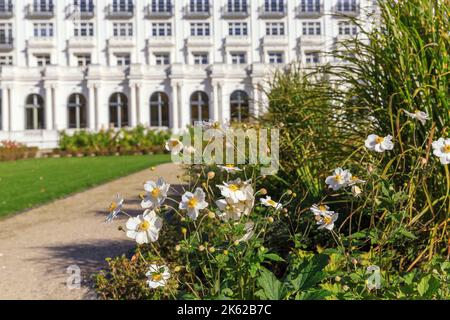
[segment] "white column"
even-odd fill
[[[51,108],[52,116],[52,128],[53,130],[57,130],[59,129],[58,124],[58,110],[57,101],[56,97],[58,96],[57,91],[58,91],[58,87],[55,85],[53,85],[51,90],[52,100]],[[66,128],[67,123],[66,125],[67,120],[65,120],[64,128],[65,126]]]
[[[179,82],[181,83],[178,83],[178,91],[177,89],[179,96],[178,107],[178,111],[180,118],[180,128],[181,130],[185,130],[189,124],[191,124],[191,109],[189,101],[189,98],[187,98],[183,89],[183,83]],[[186,97],[188,101],[184,101],[186,100]]]
[[[53,130],[53,112],[52,107],[53,103],[52,94],[52,86],[49,85],[45,87],[45,126],[46,130]]]
[[[95,93],[95,89],[94,85],[90,85],[92,86],[89,86],[89,95],[88,114],[88,128],[93,131],[97,130],[96,129],[96,112]]]
[[[137,103],[136,94],[136,86],[135,84],[131,84],[130,89],[130,108],[129,113],[130,117],[129,126],[131,127],[135,127],[136,125],[136,101]]]
[[[9,99],[9,88],[3,86],[2,91],[2,131],[10,131],[10,124],[9,117],[10,119],[9,108],[10,104]]]
[[[143,124],[141,115],[142,115],[141,111],[142,107],[142,100],[141,98],[142,94],[141,90],[142,86],[141,84],[136,84],[136,121],[137,125],[139,125]]]
[[[211,119],[215,121],[219,121],[219,83],[215,82],[214,81],[212,85],[213,87],[212,93],[213,95],[213,111],[211,116],[210,117]],[[208,119],[203,119],[206,120],[210,120]]]
[[[172,101],[171,124],[172,130],[173,128],[176,132],[179,128],[179,121],[178,102],[178,92],[179,94],[178,88],[178,84],[176,81],[172,86]]]

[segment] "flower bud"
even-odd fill
[[[179,266],[177,266],[174,268],[174,272],[180,272],[181,271],[181,267]]]
[[[223,253],[226,257],[229,253],[229,251],[228,250],[224,250]]]
[[[235,246],[237,246],[241,243],[237,240],[235,240],[234,243]]]
[[[205,248],[203,245],[200,245],[198,248],[199,251],[202,252],[206,249]]]
[[[150,170],[151,171],[155,171],[155,167],[151,167]]]
[[[180,245],[176,245],[175,248],[175,249],[178,253],[181,249],[181,246]]]
[[[182,235],[183,233],[185,235],[187,233],[187,229],[183,227],[184,228],[181,228]]]
[[[208,216],[210,219],[214,219],[215,217],[215,213],[211,211],[208,212]]]
[[[213,253],[217,250],[213,247],[209,247],[209,249],[208,249],[210,253]]]
[[[269,223],[273,223],[274,222],[274,218],[272,217],[268,217],[267,220]]]
[[[209,171],[211,172],[208,172],[207,177],[210,181],[211,180],[215,178],[215,173],[213,171]]]
[[[339,282],[343,279],[339,276],[336,276],[335,279],[336,282]]]
[[[268,191],[267,193],[267,189],[263,188],[261,189],[259,190],[261,191],[259,191],[261,195],[267,195]]]
[[[286,194],[287,192],[287,195],[292,195],[293,193],[293,191],[291,190],[287,190]]]

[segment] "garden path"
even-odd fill
[[[105,265],[104,258],[124,254],[134,247],[134,242],[126,238],[123,232],[117,230],[119,225],[124,225],[126,220],[123,216],[110,224],[104,223],[107,208],[118,192],[124,195],[126,212],[133,214],[141,213],[138,194],[143,191],[143,182],[163,176],[170,184],[180,184],[177,175],[181,174],[181,168],[173,164],[165,164],[157,167],[154,171],[146,170],[69,197],[11,217],[0,221],[0,299],[95,299],[91,277],[94,273]],[[82,278],[81,289],[69,289],[66,283],[72,269],[75,273],[77,268],[72,266],[79,266]]]

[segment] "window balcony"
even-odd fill
[[[311,47],[319,47],[319,48],[323,45],[325,41],[323,36],[321,35],[303,35],[299,38],[298,42],[300,47],[306,47],[304,46]]]
[[[333,12],[339,15],[352,16],[352,17],[357,16],[360,14],[360,8],[359,4],[353,5],[349,4],[349,5],[342,3],[338,3],[338,4],[334,6]]]
[[[284,5],[279,5],[275,6],[271,5],[263,5],[260,9],[260,18],[273,19],[282,18],[286,17],[287,13],[287,7],[285,3],[282,4]]]
[[[75,18],[79,19],[86,20],[94,18],[95,14],[94,6],[76,6],[70,5],[66,7],[66,17],[69,18]]]
[[[167,19],[172,17],[173,15],[173,6],[169,5],[165,6],[160,6],[148,5],[146,9],[146,17],[149,19]]]
[[[135,38],[130,36],[113,36],[115,37],[111,37],[108,41],[108,45],[109,47],[124,48],[133,48],[135,45]]]
[[[93,37],[73,37],[69,39],[68,46],[70,48],[78,49],[89,48],[93,48],[96,46],[95,43],[95,38]]]
[[[264,36],[263,39],[263,46],[266,47],[286,47],[288,44],[288,40],[287,36],[283,35],[285,36]]]
[[[30,5],[26,7],[26,17],[29,19],[49,19],[53,18],[55,14],[54,11],[54,7],[53,5],[43,6],[38,6]]]
[[[52,37],[32,37],[27,40],[27,46],[28,48],[39,49],[50,49],[54,48],[55,44],[55,39]]]
[[[238,48],[241,47],[249,47],[251,44],[250,37],[246,36],[227,36],[225,39],[225,46],[228,47]]]
[[[212,37],[208,36],[191,36],[187,38],[186,45],[189,47],[199,48],[210,47],[213,45]]]
[[[14,15],[13,6],[11,5],[7,5],[0,7],[0,19],[8,19],[13,17]]]
[[[324,6],[322,2],[319,6],[306,6],[302,5],[298,6],[297,11],[297,17],[300,18],[315,18],[323,15],[324,13]]]
[[[159,47],[159,48],[164,47],[171,47],[175,46],[175,41],[174,37],[170,36],[156,36],[158,37],[152,36],[147,41],[147,46],[150,47],[156,48]]]
[[[244,19],[250,16],[250,6],[248,5],[237,7],[238,6],[233,6],[225,5],[222,10],[222,14],[223,18],[228,19]]]
[[[212,13],[212,9],[211,5],[200,7],[187,5],[184,9],[184,18],[189,19],[206,19],[211,17]]]
[[[134,6],[118,6],[110,5],[107,7],[106,14],[107,18],[112,19],[129,19],[133,17],[134,15]]]
[[[14,39],[11,37],[0,37],[0,50],[1,52],[5,52],[14,50]]]

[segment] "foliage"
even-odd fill
[[[31,158],[35,158],[38,150],[36,147],[28,147],[22,144],[12,141],[0,141],[0,161],[10,161]]]

